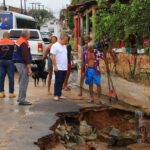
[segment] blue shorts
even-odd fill
[[[101,75],[96,73],[95,69],[91,68],[88,68],[86,71],[86,77],[85,82],[87,85],[91,85],[95,84],[99,86],[100,84],[101,86]]]

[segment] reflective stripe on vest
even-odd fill
[[[11,40],[7,38],[3,38],[5,39],[0,40],[0,60],[12,60],[14,49],[14,45],[15,43]]]
[[[16,41],[16,43],[15,44],[20,47],[23,43],[27,44],[27,45],[29,49],[29,44],[27,40],[25,38],[21,37]]]

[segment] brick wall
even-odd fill
[[[150,56],[146,55],[139,55],[135,56],[130,54],[118,53],[117,55],[116,53],[115,59],[111,59],[113,58],[109,55],[107,57],[108,59],[111,72],[120,76],[126,79],[130,79],[132,77],[133,79],[134,80],[139,81],[145,83],[148,81],[149,85],[150,83]],[[105,66],[103,61],[102,60],[101,65],[102,71],[105,72]],[[132,76],[132,75],[134,71],[134,75]],[[135,67],[135,72],[134,70]]]

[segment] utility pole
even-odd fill
[[[28,13],[27,12],[26,8],[26,4],[27,0],[24,0],[24,14]]]
[[[35,2],[35,10],[37,10],[37,6],[36,8],[37,4]]]
[[[44,11],[44,5],[41,5],[43,9]]]
[[[38,9],[40,4],[41,3],[33,3],[35,4],[35,8],[37,11],[37,7],[38,5]]]
[[[23,6],[22,2],[24,1],[20,0],[21,13],[23,13]]]
[[[38,10],[40,10],[40,6],[42,5],[38,4]]]
[[[34,9],[33,6],[34,8],[34,3],[30,3],[32,6],[32,11]]]
[[[6,5],[6,4],[5,0],[3,0],[3,4],[4,10],[7,10]]]
[[[35,10],[33,9],[37,10],[37,4],[38,6],[38,10],[41,5],[40,4],[42,3],[30,3],[32,6],[32,10]],[[34,7],[35,5],[35,9]],[[40,6],[39,7],[39,5],[40,5]]]

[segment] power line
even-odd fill
[[[32,11],[34,8],[33,7],[34,3],[30,3],[32,6]]]
[[[39,11],[41,9],[41,5],[39,3],[38,7]]]
[[[34,3],[30,3],[32,6],[32,11],[33,9],[37,10],[37,5],[39,10],[39,7],[40,9],[41,3],[36,2]]]
[[[46,6],[42,5],[41,4],[43,11],[44,9],[44,7]]]

